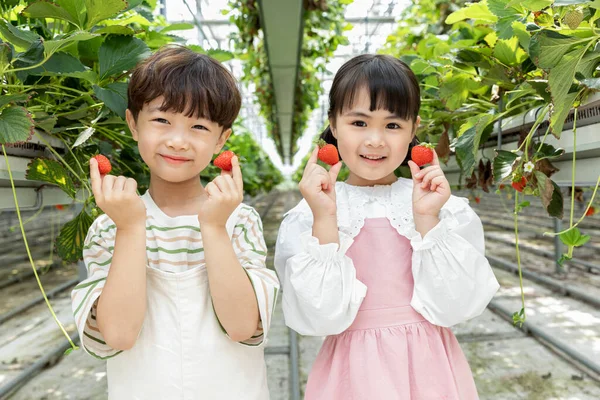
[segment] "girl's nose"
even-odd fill
[[[384,142],[382,133],[377,130],[371,130],[368,135],[366,139],[365,144],[370,147],[375,147],[375,148],[384,146],[385,142]]]

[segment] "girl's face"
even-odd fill
[[[399,167],[407,155],[409,145],[414,137],[418,125],[420,121],[420,117],[414,122],[393,114],[387,110],[381,109],[370,111],[370,96],[366,88],[357,92],[352,106],[343,110],[330,125],[334,136],[338,142],[338,148],[340,155],[350,172],[347,183],[352,185],[361,186],[386,185],[397,181],[394,170]]]

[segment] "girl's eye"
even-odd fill
[[[352,122],[352,125],[359,127],[365,127],[366,125],[367,124],[363,121],[356,121]]]
[[[156,118],[152,120],[158,122],[162,124],[167,123],[167,124],[169,123],[166,119],[162,118]]]
[[[207,130],[208,132],[208,128],[204,127],[206,126],[200,125],[194,125],[193,128],[194,129]]]
[[[402,128],[397,124],[395,123],[391,123],[387,125],[387,128],[390,129],[398,129]]]

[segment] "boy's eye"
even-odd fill
[[[162,124],[165,123],[169,124],[167,123],[169,123],[166,119],[162,118],[156,118],[152,120],[160,123]]]
[[[359,127],[365,127],[366,125],[367,124],[363,121],[356,121],[352,122],[352,125]]]
[[[208,131],[210,130],[206,127],[202,125],[194,125],[193,128],[194,129],[206,130]]]
[[[387,125],[387,128],[390,129],[398,129],[402,128],[396,123],[391,123]]]

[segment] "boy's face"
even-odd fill
[[[142,158],[150,169],[151,173],[166,181],[174,183],[186,181],[197,178],[201,171],[205,169],[212,159],[213,154],[218,154],[231,133],[231,128],[223,132],[223,127],[217,123],[207,119],[185,116],[185,114],[159,110],[163,102],[163,97],[158,97],[149,103],[145,104],[135,121],[131,112],[127,110],[126,118],[134,139],[138,142],[139,151]]]

